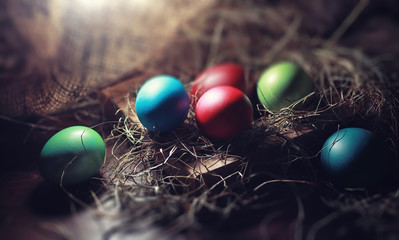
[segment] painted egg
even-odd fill
[[[190,104],[190,99],[182,83],[174,77],[167,75],[157,75],[146,81],[141,87],[138,92],[135,106],[137,115],[140,121],[149,131],[162,133],[172,131],[177,127],[185,120]]]
[[[306,74],[300,66],[292,62],[286,61],[279,62],[272,65],[263,72],[260,77],[257,84],[257,93],[260,103],[266,106],[270,111],[277,112],[283,108],[287,107],[311,93],[312,93],[314,87],[312,79]]]
[[[253,112],[252,105],[248,97],[243,92],[236,88],[228,86],[220,86],[211,89],[204,93],[198,101],[195,111],[196,118],[198,127],[204,132],[206,136],[216,139],[225,140],[242,133],[250,127],[253,121]]]
[[[377,184],[382,178],[384,176],[387,165],[383,149],[376,136],[369,131],[361,128],[345,128],[333,133],[324,143],[321,153],[321,164],[323,169],[333,182],[340,186],[356,188],[366,187],[370,187]]]
[[[65,186],[80,183],[87,180],[98,172],[104,161],[105,153],[105,145],[101,136],[93,129],[83,126],[73,126],[64,129],[58,132],[49,139],[45,144],[40,154],[39,165],[39,169],[41,174],[45,179],[58,185]]]
[[[207,91],[215,87],[220,86],[231,86],[236,88],[246,93],[248,85],[247,81],[245,77],[245,73],[244,69],[241,65],[230,63],[226,63],[224,64],[220,64],[209,68],[204,71],[197,76],[190,91],[190,96],[192,99],[193,106],[195,106],[199,98]]]

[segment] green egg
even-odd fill
[[[263,72],[260,77],[257,84],[257,93],[260,103],[266,106],[270,111],[277,112],[283,108],[287,107],[311,93],[313,92],[314,86],[312,79],[310,78],[300,66],[295,63],[287,61],[279,62],[272,65]]]
[[[104,161],[105,155],[105,145],[101,136],[93,129],[83,126],[73,126],[64,129],[58,132],[49,139],[44,146],[40,154],[39,167],[40,172],[43,178],[58,185],[66,186],[83,182],[87,180],[98,172]]]

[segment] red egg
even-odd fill
[[[195,110],[197,124],[201,131],[207,136],[215,139],[226,140],[244,132],[250,127],[253,121],[253,110],[252,105],[248,97],[240,90],[236,88],[228,86],[219,86],[211,89],[204,93],[198,101]]]
[[[215,87],[220,86],[231,86],[236,88],[246,93],[248,86],[248,82],[245,77],[245,73],[244,69],[241,65],[230,63],[226,63],[224,64],[220,64],[207,69],[197,76],[190,91],[190,94],[192,105],[195,106],[199,98],[207,91]]]

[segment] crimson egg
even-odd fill
[[[241,65],[232,63],[226,63],[222,64],[216,65],[207,69],[198,75],[194,81],[190,93],[191,101],[194,107],[201,96],[207,91],[215,87],[220,86],[229,86],[237,88],[245,93],[248,89],[248,82],[245,77],[245,73],[244,69]]]
[[[252,105],[248,97],[239,89],[229,86],[219,86],[211,89],[204,93],[198,101],[195,110],[197,124],[201,131],[208,137],[221,140],[226,140],[242,133],[250,127],[253,121],[253,110]]]

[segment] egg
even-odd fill
[[[283,108],[287,107],[313,92],[314,87],[312,79],[306,74],[300,66],[295,63],[288,61],[281,61],[283,62],[278,62],[272,65],[263,72],[260,77],[257,84],[257,95],[260,102],[270,110],[274,112],[278,112]]]
[[[55,184],[65,186],[84,182],[97,173],[104,161],[105,155],[105,145],[101,136],[93,129],[83,126],[73,126],[64,129],[58,132],[49,139],[45,144],[40,154],[39,165],[40,174],[41,174],[43,178]]]
[[[332,134],[325,142],[321,151],[321,165],[324,171],[335,185],[351,188],[358,188],[371,187],[376,185],[381,181],[385,174],[387,169],[387,162],[381,143],[373,133],[365,129],[359,128],[344,128]]]
[[[241,65],[232,63],[224,63],[209,68],[204,71],[197,76],[194,81],[190,93],[191,101],[194,107],[195,106],[199,98],[207,91],[215,87],[220,86],[231,86],[236,88],[246,93],[248,87],[248,83],[245,77],[245,73],[244,69]]]
[[[151,132],[163,133],[172,131],[185,121],[190,104],[190,99],[182,83],[175,77],[167,75],[157,75],[147,80],[141,87],[138,92],[135,105],[137,115],[141,123]]]
[[[204,93],[198,101],[195,110],[195,114],[198,127],[208,137],[221,140],[226,140],[239,134],[247,130],[251,125],[253,121],[253,110],[252,105],[248,97],[239,89],[229,86],[219,86],[211,89]]]

